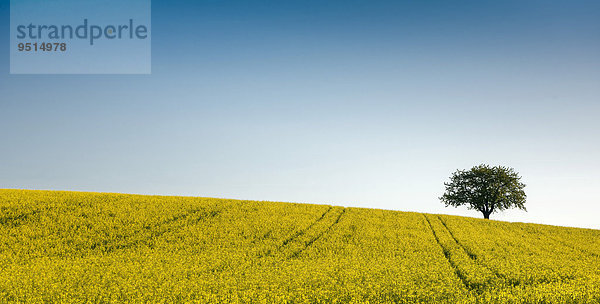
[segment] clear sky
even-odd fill
[[[526,186],[528,212],[512,211],[491,218],[600,229],[600,1],[211,1],[153,0],[152,5],[152,75],[9,75],[9,0],[0,1],[0,188],[51,189],[200,196],[319,203],[482,217],[477,212],[444,207],[438,200],[444,189],[443,184],[454,170],[483,163],[511,166],[521,173]]]

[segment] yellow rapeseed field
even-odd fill
[[[529,224],[502,222],[451,216],[316,205],[202,198],[48,191],[0,190],[0,303],[600,303],[600,231]]]

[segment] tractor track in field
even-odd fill
[[[308,226],[295,232],[294,234],[283,241],[282,244],[277,247],[277,250],[282,251],[286,245],[287,245],[299,237],[303,235],[308,231],[315,225],[324,219],[325,217],[333,208],[331,205],[318,219],[313,222]]]
[[[448,232],[452,238],[463,250],[469,257],[471,259],[474,261],[477,261],[477,255],[472,252],[469,250],[460,242],[458,240],[455,236],[453,232],[448,228],[444,220],[439,216],[437,216],[437,217],[444,227]],[[482,266],[483,266],[489,269],[487,266],[482,264]]]
[[[297,251],[293,253],[289,256],[289,259],[297,258],[300,254],[308,248],[316,241],[331,230],[334,226],[338,224],[341,218],[345,213],[347,208],[343,208],[336,220],[336,221],[329,226],[319,234],[306,243],[304,247]]]
[[[521,285],[527,286],[528,285],[534,285],[542,283],[548,283],[558,281],[564,282],[569,280],[572,278],[562,278],[559,280],[544,280],[528,282],[521,282],[517,280],[510,278],[484,263],[479,259],[477,255],[468,249],[457,239],[453,233],[448,227],[443,219],[439,216],[437,216],[439,220],[455,242],[460,246],[473,262],[487,269],[499,279],[504,281],[505,283],[514,287]]]
[[[450,258],[450,254],[448,249],[443,246],[438,237],[428,217],[424,214],[422,214],[426,221],[438,245],[442,250],[444,256],[458,278],[467,290],[471,291],[473,290],[477,290],[468,280],[461,272],[458,267]]]
[[[152,248],[154,247],[153,241],[166,233],[182,228],[191,223],[195,223],[218,216],[221,212],[221,210],[217,210],[207,211],[203,209],[195,209],[182,214],[177,215],[154,225],[145,225],[135,233],[147,234],[141,238],[136,238],[120,244],[116,241],[104,240],[93,243],[89,248],[93,250],[99,247],[103,247],[105,253],[110,253],[118,250],[122,250],[134,247],[141,244],[145,244]],[[172,227],[167,227],[170,224],[183,221],[197,214],[201,214],[198,217]],[[143,232],[150,230],[149,234]]]
[[[477,255],[468,249],[457,239],[452,231],[448,227],[445,221],[439,216],[437,216],[439,220],[452,238],[462,249],[473,262],[487,269],[497,277],[497,278],[502,280],[513,286],[519,285],[519,282],[510,279],[503,274],[494,269],[490,267],[486,264],[479,260]]]

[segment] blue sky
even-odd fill
[[[437,198],[443,193],[443,184],[454,170],[482,163],[508,165],[520,172],[527,187],[529,212],[511,211],[492,217],[497,219],[599,228],[600,146],[600,1],[152,1],[152,75],[9,75],[9,0],[0,0],[0,162],[0,188],[51,189],[185,195],[318,203],[476,216],[477,212],[444,207]]]

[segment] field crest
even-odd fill
[[[332,206],[203,198],[52,191],[0,190],[0,303],[106,303],[110,302],[153,303],[600,303],[600,231],[531,224],[501,222],[452,216]]]

